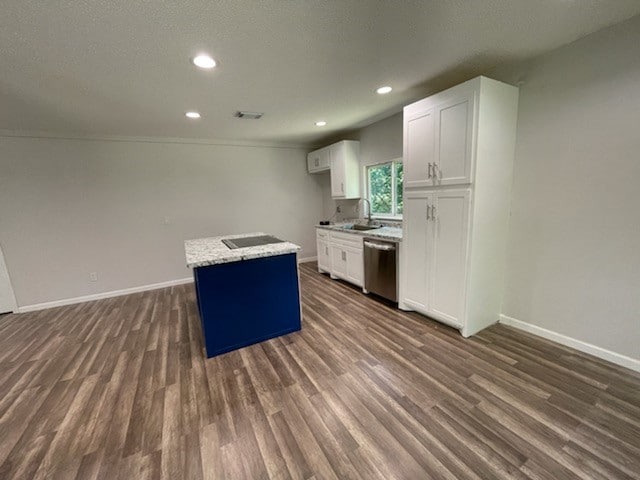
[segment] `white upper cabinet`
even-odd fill
[[[331,189],[333,198],[347,199],[360,198],[360,172],[359,145],[359,141],[349,141],[345,140],[332,145],[329,147],[331,154]]]
[[[330,169],[330,159],[331,159],[329,146],[324,148],[311,152],[307,155],[307,159],[308,171],[311,173],[315,173],[325,171]]]
[[[433,185],[431,178],[431,172],[434,161],[434,113],[432,108],[425,110],[420,110],[405,118],[404,125],[404,135],[405,139],[403,156],[404,172],[403,182],[405,187],[424,187]]]
[[[404,124],[404,160],[405,168],[404,179],[406,188],[467,184],[472,183],[474,124],[476,108],[475,91],[464,89],[460,92],[439,94],[405,107]]]
[[[436,107],[435,135],[435,155],[431,173],[435,185],[471,184],[472,150],[474,107],[474,92],[466,94],[462,94],[450,101]]]
[[[331,180],[331,190],[333,198],[344,199],[351,199],[360,198],[361,194],[360,179],[360,157],[359,141],[351,141],[345,140],[309,153],[307,157],[308,172],[312,173],[316,173],[330,170]]]

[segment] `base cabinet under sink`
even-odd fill
[[[332,245],[331,249],[332,257],[332,269],[331,273],[333,277],[340,278],[360,287],[364,286],[363,263],[363,253],[362,248],[354,248],[341,245]]]
[[[362,236],[337,232],[331,232],[317,228],[318,270],[321,272],[329,273],[332,278],[339,278],[360,287],[364,286],[364,272]]]

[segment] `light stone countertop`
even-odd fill
[[[397,242],[402,242],[402,228],[400,227],[385,226],[378,228],[364,231],[345,228],[354,224],[354,222],[340,222],[329,225],[316,225],[316,228],[334,231],[344,233],[357,235],[365,237],[378,238],[382,240]]]
[[[222,239],[228,239],[266,235],[271,235],[261,232],[238,234],[188,240],[184,241],[187,266],[193,268],[266,257],[294,253],[298,252],[302,247],[289,242],[286,242],[234,249],[228,248],[222,241]]]

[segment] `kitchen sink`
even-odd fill
[[[352,224],[354,225],[350,225],[342,227],[342,228],[352,230],[362,231],[366,231],[381,228],[381,225],[368,225]]]

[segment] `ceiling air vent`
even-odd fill
[[[260,119],[263,115],[263,113],[258,112],[238,111],[235,113],[235,117],[245,119]]]

